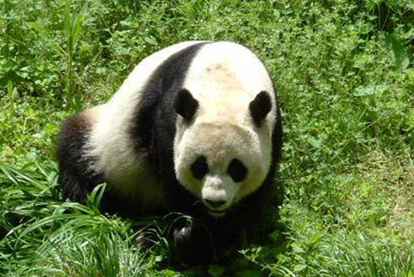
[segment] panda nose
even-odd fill
[[[212,208],[217,209],[224,205],[227,202],[223,200],[211,200],[205,199],[206,204]]]

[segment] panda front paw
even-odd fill
[[[205,265],[210,263],[214,260],[215,254],[215,249],[212,236],[206,226],[193,221],[184,226],[174,229],[172,236],[172,255],[174,262],[184,266]]]

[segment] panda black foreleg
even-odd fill
[[[213,235],[206,225],[199,221],[193,218],[190,222],[182,226],[176,226],[172,232],[172,255],[174,262],[184,266],[205,265],[214,261],[216,257],[216,253],[215,244],[213,240]]]
[[[221,262],[238,248],[246,230],[235,225],[231,222],[225,220],[209,219],[205,219],[191,217],[191,220],[185,224],[175,226],[170,234],[173,263],[187,266],[198,265],[205,265],[218,262]]]

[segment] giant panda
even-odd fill
[[[231,249],[236,249],[247,236],[253,237],[266,211],[270,210],[274,193],[280,192],[279,185],[274,179],[281,156],[282,138],[282,125],[279,105],[271,79],[263,64],[253,52],[244,46],[233,42],[188,41],[169,46],[145,58],[138,64],[119,89],[107,103],[86,110],[64,122],[58,141],[59,182],[63,190],[64,198],[85,203],[88,193],[99,184],[104,182],[108,184],[103,205],[106,210],[133,217],[179,212],[193,219],[190,224],[177,226],[171,233],[171,240],[178,260],[184,264],[200,264],[218,261]]]

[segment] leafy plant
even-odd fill
[[[100,275],[111,276],[178,276],[182,275],[241,276],[267,275],[288,276],[413,276],[414,196],[414,57],[414,7],[411,0],[329,1],[217,1],[184,1],[74,0],[50,1],[6,0],[0,7],[0,275],[11,276],[37,275],[78,276]],[[265,63],[276,85],[283,112],[285,139],[280,177],[286,189],[287,197],[282,205],[279,226],[264,245],[247,247],[223,264],[183,272],[167,267],[169,246],[163,237],[171,221],[161,218],[144,218],[137,222],[101,214],[98,208],[102,190],[95,190],[86,206],[63,201],[57,188],[57,168],[54,162],[55,138],[63,119],[89,106],[106,101],[140,60],[159,49],[176,42],[193,39],[208,40],[232,40],[245,44],[255,51]],[[149,252],[141,249],[136,240],[145,231],[156,243]],[[269,225],[274,227],[276,218],[269,218]],[[136,234],[136,227],[148,226]]]

